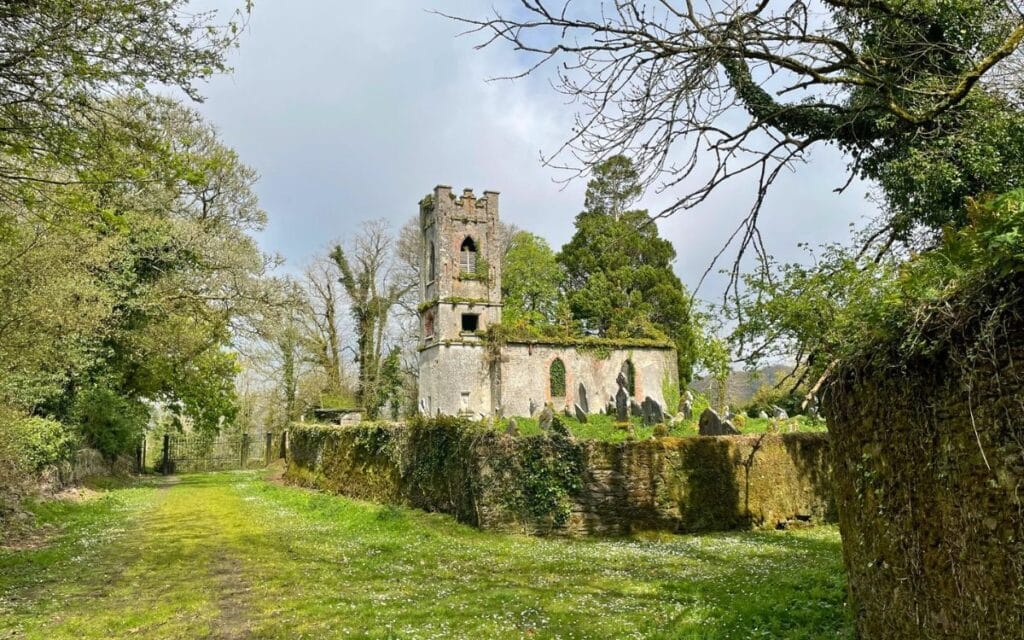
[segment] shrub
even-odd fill
[[[111,459],[119,455],[132,452],[141,440],[149,417],[149,409],[140,402],[128,399],[105,387],[93,387],[84,391],[76,398],[74,414],[80,424],[83,436],[87,444],[97,449],[106,456]]]

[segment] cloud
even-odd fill
[[[428,10],[476,15],[486,7],[470,0],[343,2],[294,0],[257,3],[239,50],[232,57],[235,74],[214,79],[204,90],[208,100],[198,108],[220,128],[223,137],[263,177],[257,189],[271,221],[259,240],[267,250],[280,253],[297,269],[332,241],[354,233],[362,221],[386,217],[395,229],[416,213],[418,200],[438,183],[502,191],[502,219],[546,237],[557,248],[571,236],[573,218],[582,206],[584,183],[558,184],[559,173],[541,166],[540,153],[555,150],[571,127],[573,111],[550,86],[546,74],[515,81],[487,81],[523,68],[525,61],[501,46],[475,51],[476,37],[455,38],[461,27]],[[819,152],[793,174],[784,176],[766,204],[763,226],[772,251],[782,258],[797,258],[796,242],[844,239],[848,223],[871,211],[859,186],[840,198],[831,191],[842,183],[843,162],[835,153]],[[751,204],[752,185],[735,184],[698,208],[660,223],[665,236],[673,241],[680,255],[676,270],[691,288]],[[666,205],[671,194],[650,194],[641,204],[655,211]],[[712,299],[722,289],[722,278],[710,278],[701,295]],[[203,6],[234,7],[230,1],[207,0]]]

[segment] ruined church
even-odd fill
[[[586,414],[604,412],[618,391],[620,373],[631,399],[639,404],[649,397],[665,408],[665,391],[678,384],[676,353],[671,345],[653,346],[647,341],[617,341],[612,345],[587,337],[571,340],[508,340],[500,344],[487,344],[486,329],[501,322],[502,308],[501,279],[501,256],[498,238],[499,193],[487,190],[478,199],[469,188],[457,197],[449,186],[439,186],[420,202],[420,224],[424,250],[421,280],[419,375],[419,409],[427,415],[466,415],[476,417],[533,415],[548,402],[557,410],[581,411]]]

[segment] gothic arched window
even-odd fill
[[[460,249],[460,269],[462,273],[475,273],[477,264],[477,248],[476,244],[472,238],[467,236],[462,243]]]
[[[550,394],[552,398],[560,398],[565,396],[566,392],[566,367],[561,359],[556,358],[550,365],[549,374]]]
[[[631,360],[627,360],[623,363],[620,371],[624,376],[626,380],[626,390],[630,396],[634,396],[636,392],[635,372],[635,368]]]

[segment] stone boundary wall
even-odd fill
[[[827,434],[797,434],[719,437],[664,438],[622,443],[577,441],[558,435],[511,437],[446,418],[409,425],[336,427],[297,425],[291,429],[287,479],[297,484],[319,488],[359,499],[396,504],[452,514],[459,520],[489,530],[541,534],[588,535],[623,535],[646,530],[677,532],[713,531],[752,527],[772,528],[808,522],[832,521],[836,518],[831,485]]]
[[[822,399],[835,451],[835,481],[845,562],[848,571],[852,605],[860,637],[885,639],[920,638],[1024,638],[1024,344],[1024,303],[1000,317],[994,313],[978,313],[981,304],[966,309],[979,318],[950,336],[939,336],[931,353],[905,358],[898,344],[878,344],[872,360],[847,364],[835,377]],[[1005,326],[989,319],[1007,320]]]

